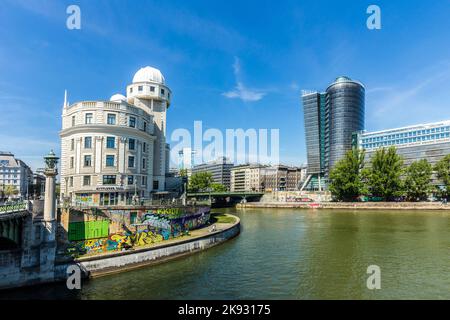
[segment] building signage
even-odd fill
[[[96,189],[98,191],[124,191],[124,187],[122,186],[97,186]]]

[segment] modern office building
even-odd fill
[[[305,168],[293,167],[282,165],[273,166],[245,164],[231,168],[230,190],[233,192],[250,191],[258,192],[285,191],[294,191],[299,190],[301,182],[304,180],[305,174]]]
[[[352,135],[364,129],[365,97],[365,89],[362,83],[356,81],[344,76],[340,76],[333,83],[329,85],[325,92],[303,92],[302,96],[307,153],[308,169],[308,175],[301,189],[316,190],[323,190],[326,186],[326,181],[329,171],[352,147]]]
[[[357,140],[358,147],[365,150],[366,154],[365,160],[369,162],[376,150],[380,148],[394,146],[398,154],[402,156],[405,165],[409,165],[413,162],[418,160],[425,159],[433,165],[443,158],[446,155],[450,154],[450,120],[433,123],[423,124],[372,132],[359,132]]]
[[[9,189],[13,189],[17,190],[17,194],[11,195],[10,194],[11,198],[26,198],[28,194],[29,189],[33,182],[33,174],[31,169],[26,163],[19,159],[15,158],[14,154],[10,152],[0,151],[0,197],[5,198],[5,192]]]
[[[168,157],[168,146],[166,142],[166,112],[170,105],[171,93],[160,70],[150,67],[140,69],[134,76],[132,83],[127,86],[126,95],[114,94],[109,101],[83,101],[69,105],[65,99],[62,115],[61,148],[61,196],[68,198],[75,202],[90,205],[113,205],[130,203],[134,195],[141,197],[152,197],[153,193],[164,191]]]
[[[230,189],[230,171],[233,166],[233,164],[229,162],[226,157],[221,157],[213,161],[195,166],[191,169],[193,174],[203,172],[210,172],[215,183],[223,184],[229,191]]]

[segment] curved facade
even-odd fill
[[[352,134],[364,129],[365,99],[365,90],[362,84],[347,77],[338,77],[336,81],[329,86],[326,91],[326,107],[328,115],[325,118],[325,131],[328,132],[325,141],[325,167],[329,170],[343,157],[347,151],[351,150],[352,144]]]
[[[302,95],[308,166],[308,176],[302,187],[311,190],[321,190],[326,186],[326,182],[329,171],[352,147],[352,138],[354,134],[364,129],[365,97],[365,90],[362,84],[347,77],[342,76],[337,78],[327,89],[326,92],[306,92]]]
[[[71,198],[72,202],[90,205],[118,205],[130,203],[135,193],[140,197],[149,197],[152,192],[165,190],[165,175],[168,161],[166,139],[166,112],[170,102],[170,89],[161,81],[156,78],[146,79],[141,77],[141,82],[132,84],[127,87],[127,97],[117,94],[111,97],[111,101],[84,101],[69,105],[65,103],[62,116],[61,147],[61,197]]]

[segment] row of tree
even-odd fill
[[[395,147],[378,149],[371,158],[370,165],[365,166],[365,154],[363,150],[353,149],[346,154],[344,158],[340,160],[330,172],[329,179],[329,188],[335,199],[342,201],[355,201],[361,196],[372,196],[387,201],[391,201],[400,197],[404,197],[408,200],[413,201],[419,201],[426,200],[431,193],[435,193],[441,197],[447,199],[450,194],[450,155],[446,156],[437,163],[434,167],[425,159],[416,161],[405,168],[402,156],[397,154]],[[433,171],[443,185],[441,188],[433,187],[431,183]]]
[[[211,172],[199,172],[191,175],[190,179],[189,177],[188,190],[190,192],[224,192],[228,189],[223,185],[219,183],[215,183],[212,176]]]

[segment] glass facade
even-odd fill
[[[443,122],[424,124],[407,127],[374,132],[360,132],[358,136],[358,147],[366,150],[366,160],[368,161],[377,149],[384,147],[387,148],[391,146],[396,147],[397,153],[403,157],[405,165],[409,165],[413,162],[418,160],[425,159],[433,165],[445,156],[450,153],[450,121],[443,121]]]
[[[346,77],[338,77],[336,81],[327,88],[326,103],[326,107],[329,113],[328,122],[326,129],[329,141],[326,146],[330,149],[325,150],[326,157],[325,166],[327,171],[333,167],[352,147],[352,133],[364,130],[365,96],[365,89],[361,84]]]
[[[324,146],[321,144],[320,133],[320,116],[321,94],[316,92],[304,95],[302,96],[303,101],[304,121],[305,133],[307,152],[308,174],[316,174],[320,173],[323,167],[321,165],[321,150]]]
[[[304,115],[305,133],[307,150],[308,172],[309,175],[322,175],[327,176],[330,169],[344,156],[346,152],[352,148],[352,134],[359,132],[364,129],[365,97],[365,90],[362,84],[347,77],[339,77],[327,88],[326,92],[322,93],[315,92],[302,95]]]

